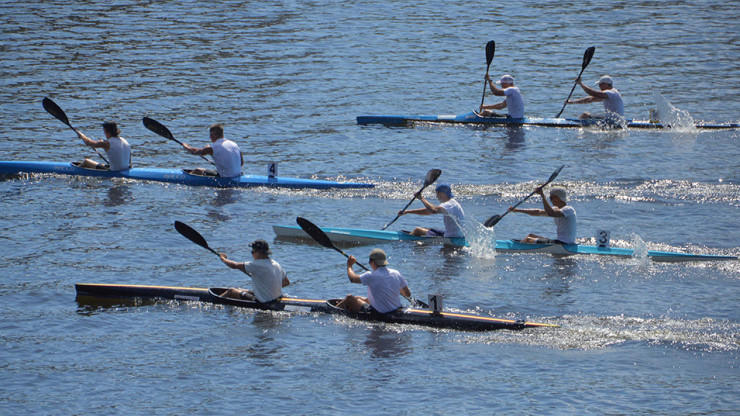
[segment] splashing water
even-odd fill
[[[635,233],[632,236],[632,246],[634,247],[633,258],[638,262],[641,267],[648,267],[650,261],[648,255],[648,249],[647,245],[641,237]]]
[[[494,228],[488,228],[474,219],[469,217],[463,223],[461,227],[469,245],[468,253],[477,258],[492,259],[496,258],[496,251],[495,246],[496,236]]]
[[[679,109],[674,106],[660,93],[653,91],[653,98],[657,108],[659,120],[665,125],[669,125],[671,129],[686,132],[697,132],[695,121],[688,111]]]

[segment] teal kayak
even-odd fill
[[[392,241],[411,241],[421,244],[441,244],[459,247],[469,246],[468,242],[463,238],[425,237],[414,236],[404,231],[387,231],[343,228],[319,227],[336,243],[359,245],[375,244]],[[512,240],[496,240],[495,245],[496,252],[507,253],[545,253],[558,256],[579,255],[599,255],[621,257],[625,258],[636,257],[635,251],[629,248],[607,247],[579,244],[527,244]],[[698,261],[737,260],[736,256],[701,254],[649,250],[646,256],[654,261],[669,262]],[[274,225],[273,230],[278,237],[289,238],[311,238],[299,226],[284,226]]]
[[[389,126],[412,126],[418,123],[438,123],[484,125],[505,126],[515,127],[520,126],[559,127],[564,128],[578,128],[592,126],[616,126],[615,123],[604,120],[594,119],[559,118],[540,118],[532,117],[516,118],[482,117],[474,111],[459,115],[363,115],[357,117],[357,124],[361,125],[378,124]],[[653,129],[671,128],[668,124],[651,122],[646,120],[635,120],[627,119],[626,128]],[[694,126],[698,129],[735,129],[740,128],[740,123],[715,124],[709,123],[699,123]]]
[[[370,183],[342,182],[327,180],[278,177],[272,177],[260,175],[243,175],[233,178],[227,178],[197,175],[190,174],[187,170],[175,169],[147,168],[133,168],[122,171],[115,171],[80,168],[73,163],[65,162],[30,161],[0,161],[0,174],[35,173],[46,173],[81,176],[112,178],[118,177],[139,180],[173,183],[191,186],[205,186],[229,188],[234,187],[253,187],[257,186],[295,188],[314,188],[318,189],[337,188],[371,188],[375,185]]]

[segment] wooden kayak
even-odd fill
[[[386,314],[370,313],[350,313],[334,306],[339,299],[321,300],[281,297],[278,301],[267,304],[251,301],[227,298],[220,296],[226,288],[200,288],[140,285],[96,284],[79,283],[75,285],[77,296],[77,301],[80,305],[111,306],[122,300],[163,299],[186,301],[194,301],[263,310],[334,314],[342,314],[355,319],[400,324],[408,324],[469,331],[486,331],[502,329],[517,330],[540,327],[557,327],[558,325],[528,322],[521,320],[500,319],[492,317],[461,313],[447,312],[437,313],[429,310],[410,308],[403,308]]]

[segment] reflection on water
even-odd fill
[[[126,184],[116,184],[109,188],[107,194],[107,199],[102,203],[108,207],[113,207],[122,205],[129,201],[132,197],[129,186]]]
[[[552,267],[544,274],[543,280],[546,285],[543,291],[545,297],[560,297],[569,293],[570,289],[570,282],[576,275],[578,271],[578,264],[577,260],[571,257],[553,257]]]
[[[414,350],[409,346],[410,336],[406,333],[401,333],[389,330],[380,325],[374,325],[367,331],[367,338],[364,343],[370,352],[373,358],[387,358],[400,357],[408,354]]]
[[[507,127],[505,129],[506,137],[505,150],[515,151],[526,147],[525,142],[525,132],[524,128],[520,127]]]
[[[241,190],[234,188],[218,188],[215,193],[215,197],[212,203],[214,207],[221,207],[238,202],[240,200]]]

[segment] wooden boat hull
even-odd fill
[[[571,118],[544,118],[528,117],[517,119],[510,118],[482,117],[473,112],[457,115],[365,115],[357,117],[357,124],[361,125],[378,124],[389,126],[411,126],[418,123],[437,123],[460,124],[506,126],[514,127],[523,126],[557,127],[564,128],[579,128],[591,126],[601,126],[605,124],[615,127],[623,127],[605,121],[596,119],[586,120]],[[641,120],[626,120],[626,128],[649,129],[657,129],[670,128],[670,125]],[[705,123],[699,123],[694,126],[698,129],[735,129],[740,128],[740,124],[736,123],[719,124]]]
[[[261,186],[272,187],[325,189],[330,188],[372,188],[375,184],[348,182],[340,182],[325,180],[278,177],[271,177],[260,175],[243,175],[238,178],[227,178],[192,175],[180,169],[134,168],[123,171],[98,170],[81,168],[68,162],[25,161],[0,161],[0,174],[35,173],[48,173],[81,176],[112,178],[118,177],[139,180],[173,183],[191,186],[206,186],[227,188],[234,187],[250,187]]]
[[[428,310],[409,308],[403,308],[391,313],[385,314],[350,313],[335,307],[339,299],[325,300],[304,299],[283,297],[278,301],[267,305],[251,301],[226,298],[220,296],[225,288],[201,288],[137,285],[95,284],[79,283],[75,285],[77,296],[77,302],[82,305],[111,305],[110,299],[120,300],[147,299],[168,299],[186,301],[195,301],[263,310],[286,311],[297,311],[311,313],[342,314],[355,319],[400,324],[410,324],[441,328],[475,331],[485,331],[502,329],[517,330],[538,327],[557,327],[557,325],[536,323],[451,312],[434,313]],[[108,302],[101,302],[104,298]]]
[[[447,239],[440,237],[416,237],[402,231],[387,231],[343,228],[319,227],[330,237],[333,242],[351,245],[367,245],[393,241],[411,241],[421,244],[443,244],[460,247],[470,245],[464,238]],[[544,253],[561,256],[578,255],[600,255],[629,258],[635,257],[635,251],[629,248],[603,247],[580,244],[526,244],[512,240],[496,240],[495,245],[496,252],[507,253]],[[646,255],[654,261],[669,262],[700,261],[739,260],[734,256],[710,255],[650,250]],[[274,225],[273,229],[277,237],[311,239],[299,226],[282,226]]]

